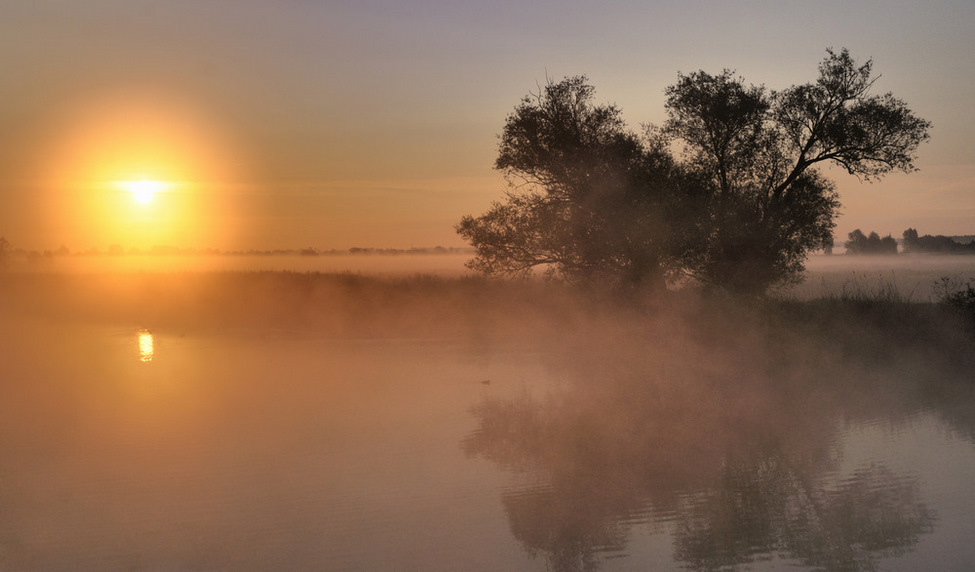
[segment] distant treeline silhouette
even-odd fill
[[[848,239],[845,243],[846,252],[850,254],[897,254],[898,250],[898,245],[896,240],[889,234],[882,238],[875,232],[866,235],[858,228],[848,234]]]
[[[930,235],[918,236],[918,232],[914,228],[910,228],[904,231],[902,245],[905,252],[949,253],[954,254],[975,254],[975,238],[966,243],[959,242],[952,238],[947,236],[939,235],[934,236]]]
[[[916,229],[910,228],[903,232],[901,247],[903,253],[963,254],[975,254],[975,239],[970,238],[969,242],[962,242],[952,237],[941,235],[919,235]],[[875,231],[866,236],[860,229],[856,229],[848,235],[848,239],[845,243],[846,253],[851,254],[880,254],[885,255],[898,253],[898,242],[889,234],[882,238]]]
[[[348,249],[321,249],[310,247],[299,249],[273,249],[223,250],[212,248],[199,248],[156,245],[146,249],[133,248],[126,250],[116,244],[111,245],[104,251],[94,247],[85,250],[71,251],[67,246],[62,246],[56,250],[29,250],[22,248],[11,248],[9,242],[0,236],[0,260],[12,256],[31,259],[76,256],[258,256],[334,256],[357,255],[420,255],[469,254],[474,251],[470,247],[412,247],[408,249],[364,247],[352,247]]]

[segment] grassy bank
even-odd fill
[[[209,272],[205,273],[71,275],[49,274],[8,274],[0,276],[0,312],[6,320],[23,319],[84,322],[185,333],[256,331],[289,331],[328,337],[476,339],[528,344],[553,343],[595,346],[642,339],[650,343],[659,338],[693,339],[718,345],[745,337],[772,350],[788,354],[788,344],[812,343],[831,352],[876,362],[906,352],[968,365],[975,343],[970,297],[961,297],[953,303],[911,301],[890,289],[852,291],[808,300],[773,298],[745,302],[686,290],[653,297],[640,295],[622,300],[606,293],[583,292],[553,283],[497,281],[474,277],[378,277],[365,275],[276,272]]]

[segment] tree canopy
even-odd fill
[[[915,116],[904,103],[889,94],[872,96],[872,61],[858,67],[846,49],[838,53],[828,49],[816,81],[775,92],[761,86],[747,85],[727,69],[717,76],[702,71],[680,76],[677,83],[667,89],[665,133],[682,146],[685,167],[699,172],[708,186],[706,216],[709,239],[687,271],[703,282],[741,293],[764,292],[768,287],[797,280],[801,275],[807,253],[830,244],[840,202],[833,186],[815,167],[821,163],[834,162],[865,181],[878,178],[893,170],[913,171],[916,147],[928,137],[929,122]]]
[[[848,234],[848,239],[844,244],[847,254],[897,254],[898,250],[898,246],[896,240],[889,234],[882,239],[877,232],[872,232],[866,236],[860,229],[856,229]]]
[[[863,180],[875,180],[894,170],[913,172],[916,148],[927,139],[930,123],[917,116],[892,94],[872,95],[872,61],[858,66],[845,48],[839,52],[828,50],[815,81],[776,92],[747,83],[733,72],[678,74],[678,82],[665,89],[667,120],[661,127],[647,126],[641,137],[627,130],[617,106],[593,104],[594,89],[583,76],[552,82],[522,100],[506,120],[495,165],[509,180],[508,196],[480,217],[464,216],[457,229],[477,250],[470,266],[483,272],[519,275],[543,265],[550,275],[571,279],[609,277],[620,282],[661,284],[666,277],[690,276],[704,284],[742,294],[761,294],[770,287],[798,280],[809,252],[832,244],[832,233],[840,204],[833,184],[816,169],[821,164],[834,163]]]
[[[669,178],[674,166],[671,157],[660,149],[647,146],[641,138],[627,129],[616,106],[593,104],[594,89],[583,76],[546,84],[539,93],[527,96],[506,121],[495,166],[505,174],[510,186],[505,202],[495,202],[487,213],[479,217],[464,216],[456,230],[473,244],[478,254],[469,266],[482,272],[523,275],[542,265],[550,275],[570,280],[584,281],[608,277],[628,283],[662,283],[666,273],[674,268],[669,240],[672,235],[664,218],[673,195]]]
[[[903,245],[905,253],[927,253],[950,254],[971,254],[975,253],[975,240],[970,239],[967,243],[959,241],[947,236],[939,235],[934,236],[930,235],[919,236],[918,231],[912,228],[903,231]]]

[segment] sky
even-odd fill
[[[892,92],[933,125],[931,141],[920,147],[916,174],[893,173],[880,182],[864,183],[831,169],[844,206],[835,234],[842,240],[854,228],[899,236],[909,226],[924,234],[975,234],[975,1],[658,1],[641,0],[564,1],[317,0],[0,0],[0,233],[15,247],[35,249],[147,248],[155,244],[197,248],[238,249],[465,246],[453,227],[464,214],[480,214],[505,193],[504,179],[492,168],[504,120],[521,98],[549,79],[587,74],[601,103],[617,104],[631,129],[664,120],[664,91],[681,72],[735,70],[749,82],[776,89],[814,80],[827,48],[848,48],[858,61],[873,59],[877,93]],[[147,204],[134,201],[124,182],[158,179],[167,185]]]

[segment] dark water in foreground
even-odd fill
[[[975,570],[975,411],[970,380],[939,380],[922,390],[913,381],[936,364],[920,364],[896,380],[889,371],[852,370],[811,355],[805,370],[777,369],[730,348],[689,351],[677,361],[666,338],[637,351],[620,351],[613,337],[557,350],[463,339],[329,338],[273,329],[186,332],[24,319],[0,327],[0,570],[816,570]]]

